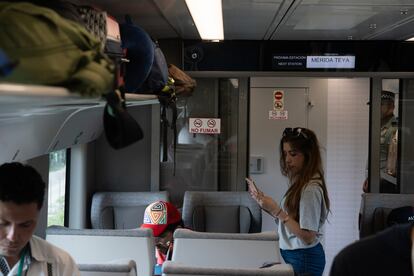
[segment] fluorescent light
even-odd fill
[[[407,41],[414,41],[414,37],[412,37],[406,40]]]
[[[222,0],[185,0],[185,1],[193,19],[200,35],[203,40],[224,40],[223,22],[222,9]]]

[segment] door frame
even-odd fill
[[[414,72],[350,72],[346,71],[328,72],[288,72],[282,71],[278,72],[268,71],[265,72],[261,71],[186,71],[191,77],[198,78],[238,78],[248,85],[239,86],[248,88],[250,77],[290,77],[323,78],[370,78],[370,116],[368,166],[368,174],[371,192],[375,193],[379,192],[380,175],[379,164],[379,155],[380,141],[378,138],[380,135],[380,108],[382,84],[382,79],[414,79]],[[236,191],[246,191],[246,186],[243,179],[248,175],[248,169],[247,156],[249,156],[249,146],[248,131],[239,134],[239,138],[241,143],[238,148],[240,153],[246,148],[246,154],[238,165],[237,179],[238,179]],[[244,106],[242,108],[240,105],[247,105],[249,101],[239,102],[239,117],[241,114],[243,119],[239,120],[239,129],[243,129],[243,124],[249,129],[248,121],[249,115]],[[249,97],[250,97],[250,91],[247,91]],[[238,158],[242,158],[242,155],[238,155]],[[378,160],[378,162],[372,162],[372,160]],[[244,113],[240,113],[242,109]],[[246,137],[245,140],[241,137]]]

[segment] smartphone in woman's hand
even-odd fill
[[[259,192],[259,190],[256,185],[254,181],[249,178],[246,178],[246,181],[248,185],[250,190],[257,193]]]

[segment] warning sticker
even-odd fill
[[[280,111],[276,111],[273,110],[269,111],[269,120],[287,120],[288,118],[288,111],[283,111],[285,110]]]
[[[222,119],[216,118],[189,118],[189,132],[191,133],[212,134],[220,134],[221,131],[220,126],[221,126],[220,121]]]

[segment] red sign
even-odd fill
[[[276,91],[274,94],[274,98],[279,101],[283,98],[283,92],[279,91]]]
[[[284,110],[284,91],[282,90],[274,90],[273,93],[273,109],[276,110]]]

